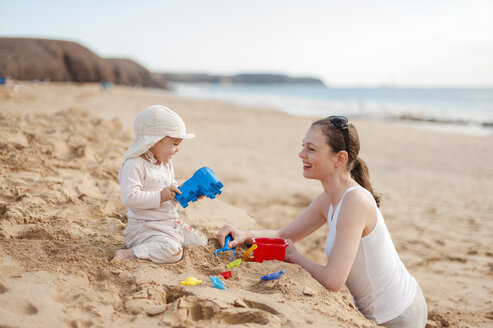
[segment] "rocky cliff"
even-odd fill
[[[74,42],[42,39],[16,38],[0,38],[0,76],[6,76],[10,78],[22,80],[39,80],[85,82],[111,82],[117,84],[136,86],[164,88],[165,84],[162,78],[151,73],[145,68],[133,61],[126,59],[109,59],[100,57],[88,49]]]

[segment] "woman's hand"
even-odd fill
[[[226,224],[219,231],[216,236],[222,248],[224,245],[224,241],[226,236],[230,234],[232,235],[232,241],[230,242],[228,247],[233,248],[240,244],[244,243],[246,241],[247,237],[247,233],[236,228],[230,225]]]
[[[160,192],[161,198],[161,203],[164,202],[171,200],[174,201],[175,198],[177,194],[181,194],[181,192],[176,185],[171,185],[167,187],[166,187]]]
[[[301,255],[296,248],[294,244],[295,243],[290,240],[288,240],[289,245],[288,246],[286,249],[285,254],[285,261],[291,263],[298,263],[297,260],[297,258]]]

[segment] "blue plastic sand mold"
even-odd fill
[[[202,167],[196,171],[192,177],[183,183],[184,184],[178,188],[182,192],[176,196],[175,199],[177,201],[181,204],[183,208],[187,207],[189,202],[191,201],[195,202],[199,196],[205,195],[209,198],[214,199],[216,195],[221,194],[221,189],[223,185],[211,169],[207,167]]]
[[[281,275],[285,273],[285,270],[281,270],[281,271],[273,273],[268,274],[261,277],[261,280],[271,280],[278,279],[282,276]]]
[[[215,287],[219,289],[226,289],[225,284],[225,283],[220,280],[217,276],[214,276],[210,275],[209,277],[211,281],[211,282],[214,286]]]
[[[233,255],[230,261],[232,261],[234,258],[236,254],[235,250],[231,248],[228,246],[230,242],[232,237],[231,235],[227,235],[225,239],[223,248],[219,249],[217,249],[214,253],[214,254],[217,258],[217,254],[220,252],[229,251],[233,251]]]

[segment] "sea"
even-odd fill
[[[173,93],[186,98],[209,99],[225,101],[248,106],[261,106],[285,112],[291,114],[318,118],[333,115],[344,115],[350,118],[359,118],[379,120],[390,120],[427,129],[477,135],[493,136],[493,88],[414,88],[392,87],[330,87],[320,84],[200,84],[178,83],[172,85]]]

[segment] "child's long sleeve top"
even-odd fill
[[[176,184],[172,163],[156,165],[151,163],[140,157],[135,157],[125,161],[122,166],[119,175],[121,196],[124,205],[128,207],[127,218],[132,219],[155,220],[177,219],[178,217],[176,206],[172,201],[168,201],[161,203],[161,197],[160,193],[163,188],[172,184]]]

